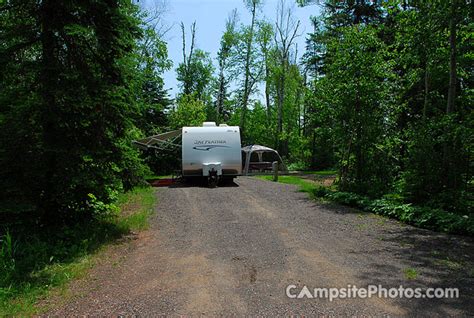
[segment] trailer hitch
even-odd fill
[[[217,186],[219,179],[218,172],[213,168],[209,171],[208,182],[209,187],[214,188]]]

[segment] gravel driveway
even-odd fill
[[[318,203],[309,199],[294,186],[243,177],[239,177],[233,185],[215,188],[178,186],[156,189],[159,202],[150,228],[131,243],[115,247],[111,256],[93,269],[87,278],[73,283],[69,288],[71,296],[65,304],[57,304],[51,315],[176,315],[266,315],[352,315],[429,316],[468,315],[474,313],[474,241],[470,238],[444,235],[403,225],[395,221],[341,207]],[[456,299],[388,299],[375,297],[363,299],[289,299],[284,290],[290,284],[297,285],[292,293],[297,293],[304,284],[310,288],[378,285],[385,287],[455,287],[460,289],[460,297]]]

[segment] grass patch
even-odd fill
[[[458,261],[453,260],[448,257],[444,258],[446,259],[440,259],[435,261],[436,264],[444,267],[451,271],[458,271],[463,269],[464,267],[462,263]]]
[[[36,305],[38,299],[46,296],[53,290],[57,290],[72,279],[82,277],[94,264],[94,257],[106,245],[131,232],[143,229],[148,226],[148,218],[153,212],[155,198],[152,188],[138,188],[119,197],[118,204],[121,212],[99,220],[85,221],[74,225],[51,228],[34,227],[30,226],[22,229],[12,228],[0,237],[0,316],[28,316],[36,314],[41,310]]]
[[[418,272],[413,268],[405,268],[403,271],[405,278],[409,280],[413,280],[417,278],[418,276]]]
[[[368,229],[368,227],[369,225],[365,223],[359,223],[361,224],[357,224],[356,227],[358,230],[362,231]]]
[[[147,229],[149,225],[148,219],[153,214],[156,197],[151,187],[146,188],[137,188],[127,193],[120,196],[118,201],[121,208],[121,216],[116,219],[117,225],[120,228],[124,231],[137,231]]]
[[[332,176],[337,174],[337,170],[321,170],[317,171],[304,171],[305,174],[309,174],[323,176]]]
[[[299,177],[293,176],[279,176],[278,181],[278,182],[287,184],[291,184],[299,186],[299,191],[304,192],[306,192],[310,194],[314,193],[314,192],[318,187],[314,182],[307,180],[305,180]],[[257,178],[269,181],[273,181],[273,176],[269,175],[265,175],[263,176],[256,176]]]
[[[170,174],[168,175],[157,175],[151,174],[153,175],[149,175],[145,177],[145,180],[149,181],[150,180],[167,179],[171,178],[174,176]]]

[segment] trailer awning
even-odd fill
[[[145,150],[150,148],[161,149],[167,146],[181,147],[180,144],[175,143],[176,139],[182,134],[182,130],[180,129],[178,130],[171,131],[164,133],[155,135],[144,138],[139,140],[133,141],[133,144],[139,148]]]

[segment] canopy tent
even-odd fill
[[[272,170],[272,163],[276,161],[278,162],[279,171],[287,172],[287,169],[280,156],[278,152],[271,148],[265,146],[257,145],[250,145],[248,146],[242,147],[242,155],[243,171],[243,175],[247,175],[251,174],[255,172],[263,172]]]

